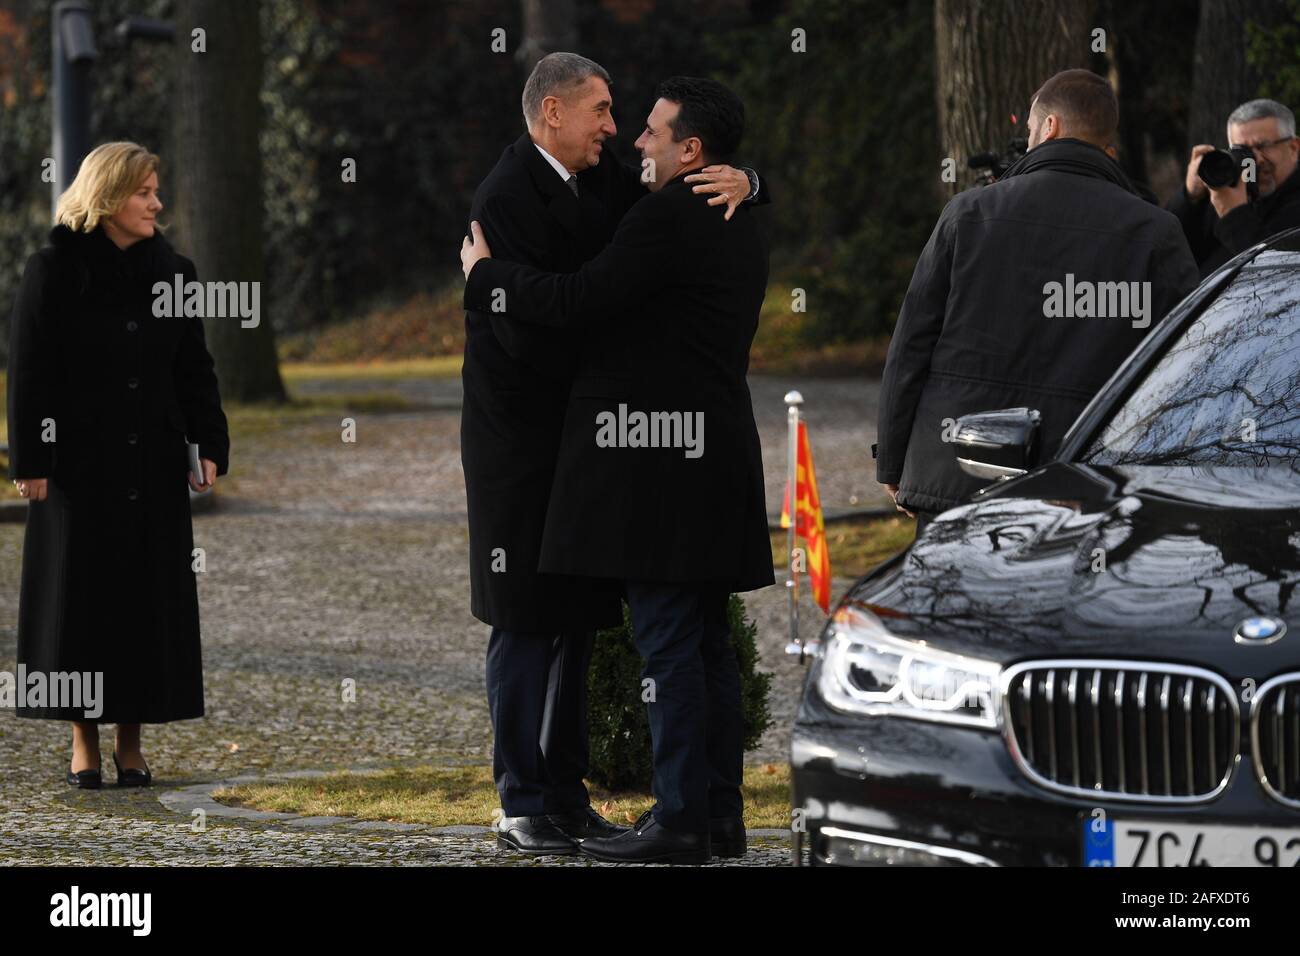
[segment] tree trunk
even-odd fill
[[[176,13],[177,69],[175,104],[175,162],[163,165],[175,183],[175,223],[183,251],[195,261],[200,281],[255,282],[265,289],[263,269],[260,128],[262,63],[257,0],[178,0]],[[285,396],[265,301],[260,301],[260,320],[256,326],[244,327],[239,317],[206,317],[205,330],[209,349],[213,355],[224,401],[283,401]],[[193,52],[192,30],[200,28],[206,32],[206,52]]]
[[[1264,27],[1276,23],[1284,11],[1284,5],[1276,0],[1201,0],[1195,48],[1195,58],[1188,131],[1191,145],[1205,143],[1226,147],[1226,118],[1238,105],[1257,96],[1261,78],[1246,58],[1246,24],[1249,19]]]
[[[1025,125],[1031,97],[1047,78],[1062,70],[1089,65],[1093,0],[935,0],[936,82],[941,144],[946,157],[955,160],[958,182],[949,189],[964,189],[976,180],[966,161],[973,155],[990,151],[1002,155],[1012,138],[1027,136]]]
[[[563,51],[575,52],[577,41],[576,14],[574,0],[522,0],[523,32],[520,45],[515,55],[526,76],[541,58],[552,52]]]

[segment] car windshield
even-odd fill
[[[1177,338],[1102,429],[1082,458],[1095,465],[1158,465],[1281,466],[1295,469],[1300,460],[1300,243],[1261,252]]]

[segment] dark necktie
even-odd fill
[[[570,175],[566,182],[569,187],[575,196],[578,197],[578,183],[575,175]]]

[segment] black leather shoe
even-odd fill
[[[558,814],[547,814],[548,819],[562,832],[575,841],[579,842],[591,838],[611,838],[630,831],[630,827],[613,823],[601,816],[592,806],[588,805],[582,809]]]
[[[610,838],[589,838],[580,844],[581,852],[596,859],[610,862],[635,863],[706,864],[710,858],[709,833],[687,833],[670,830],[660,825],[651,812],[647,810],[630,830],[618,836]]]
[[[741,817],[730,817],[726,818],[711,818],[710,823],[710,834],[711,852],[713,856],[727,858],[736,858],[745,856],[747,847],[745,826]]]
[[[68,770],[66,777],[66,781],[70,786],[82,789],[100,789],[102,785],[101,769],[95,768],[75,772]]]
[[[546,815],[502,817],[497,826],[497,847],[539,856],[544,855],[571,855],[578,852],[578,844],[552,823]]]
[[[113,759],[117,773],[117,787],[142,787],[151,785],[151,773],[147,768],[143,770],[131,768],[122,768],[117,755],[114,750]]]

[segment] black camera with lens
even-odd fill
[[[976,182],[980,185],[988,185],[996,181],[1017,161],[1025,155],[1028,150],[1028,142],[1026,138],[1018,137],[1010,140],[1004,153],[988,152],[980,153],[970,157],[967,163],[969,168],[978,172]]]
[[[1254,162],[1254,156],[1251,150],[1240,147],[1233,147],[1226,151],[1217,149],[1203,155],[1198,166],[1198,177],[1209,187],[1213,189],[1234,187],[1242,177],[1243,166],[1247,160]],[[1250,198],[1255,199],[1257,195],[1257,184],[1253,180],[1247,182],[1247,191]]]

